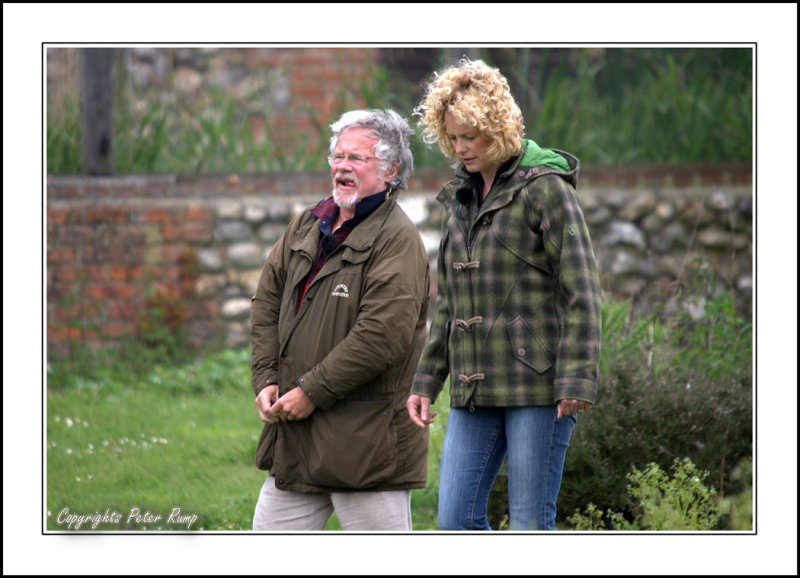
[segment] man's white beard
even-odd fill
[[[353,195],[352,197],[345,197],[339,194],[338,190],[335,187],[333,190],[333,197],[336,204],[340,209],[353,209],[357,205],[358,201],[357,195]]]
[[[334,200],[337,205],[340,208],[349,210],[355,208],[358,202],[358,195],[357,193],[359,184],[357,178],[352,177],[355,187],[351,197],[346,197],[342,194],[339,193],[338,188],[335,182],[339,175],[337,174],[334,180],[333,192],[332,192]]]

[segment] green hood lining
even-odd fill
[[[519,164],[522,166],[539,166],[543,165],[562,172],[568,172],[572,170],[567,160],[560,154],[548,149],[542,149],[535,141],[528,139],[523,139],[523,157]]]

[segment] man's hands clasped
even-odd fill
[[[305,419],[312,414],[316,406],[305,394],[300,387],[295,387],[279,398],[278,393],[278,384],[268,386],[261,390],[255,400],[260,420],[266,423],[276,423],[280,421],[295,421]]]

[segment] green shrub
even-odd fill
[[[745,490],[743,482],[732,475],[733,470],[743,459],[752,458],[752,393],[751,325],[732,314],[728,296],[723,295],[706,303],[706,316],[694,323],[683,316],[660,322],[657,314],[636,318],[630,315],[628,305],[605,304],[603,311],[604,327],[602,363],[597,403],[591,412],[583,415],[574,431],[567,456],[559,500],[559,514],[573,512],[593,503],[602,511],[622,512],[629,521],[635,518],[637,502],[625,489],[627,474],[651,462],[665,469],[676,459],[690,458],[700,469],[709,472],[709,481],[720,497]],[[711,335],[710,341],[699,336]]]
[[[752,459],[743,459],[734,469],[731,476],[738,486],[744,489],[737,494],[731,495],[724,499],[724,507],[725,515],[723,519],[723,524],[726,529],[735,530],[753,530],[753,494],[752,489],[753,467]]]
[[[716,491],[712,488],[707,488],[703,483],[709,472],[699,472],[688,458],[681,460],[675,459],[672,470],[673,474],[671,478],[655,463],[650,463],[642,472],[635,468],[628,476],[631,484],[628,489],[629,494],[637,500],[642,511],[641,525],[651,530],[698,530],[703,531],[715,529],[719,520],[719,512],[715,499]]]
[[[683,531],[708,531],[717,529],[722,515],[729,507],[728,503],[716,500],[716,491],[704,484],[709,472],[700,472],[689,459],[674,459],[671,477],[656,464],[651,462],[642,472],[635,468],[627,477],[629,484],[627,488],[628,494],[637,501],[636,519],[632,522],[627,521],[623,515],[609,509],[604,513],[593,504],[586,506],[584,515],[577,511],[568,519],[576,530],[624,530]]]

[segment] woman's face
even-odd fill
[[[460,123],[451,113],[446,112],[444,116],[447,137],[453,147],[456,160],[461,161],[468,172],[494,175],[500,163],[492,160],[487,156],[487,151],[492,142],[490,138],[482,135],[477,128],[471,127]]]

